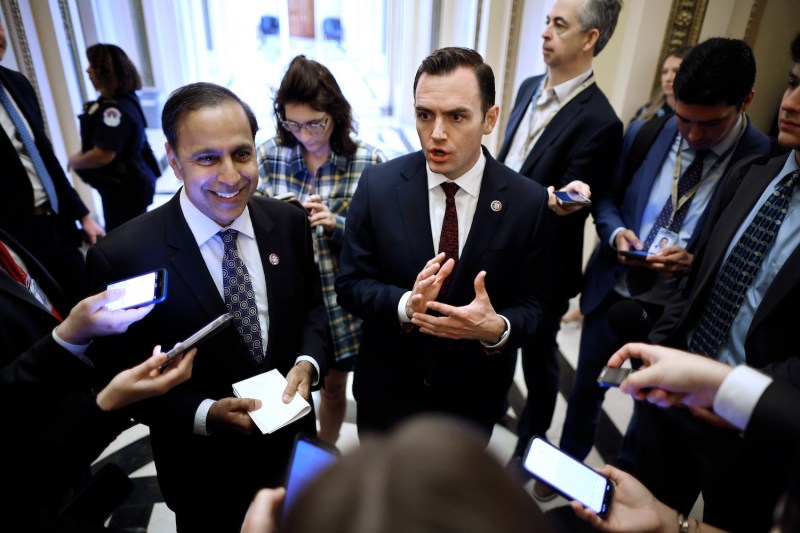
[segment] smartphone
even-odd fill
[[[625,251],[618,251],[618,254],[622,256],[627,258],[636,260],[643,261],[650,255],[647,250],[640,250],[633,249]]]
[[[556,197],[558,204],[562,206],[573,206],[577,205],[586,206],[591,205],[591,200],[579,193],[571,191],[555,191],[554,194]]]
[[[576,500],[586,507],[591,509],[599,516],[603,517],[608,514],[613,493],[613,485],[612,481],[581,462],[571,457],[543,439],[536,437],[530,441],[523,462],[523,467],[535,477],[549,485],[569,500]]]
[[[163,268],[138,276],[107,285],[107,289],[125,288],[125,293],[123,297],[106,305],[106,309],[113,311],[121,309],[127,309],[141,307],[156,303],[162,302],[166,298],[167,284],[167,271]]]
[[[287,202],[300,208],[310,214],[312,209],[306,209],[305,207],[299,200],[294,193],[290,192],[278,195],[274,196],[275,199]]]
[[[159,369],[162,374],[174,358],[184,353],[203,342],[207,340],[227,326],[233,318],[233,314],[227,313],[218,317],[193,334],[178,345],[167,352],[167,360],[161,365]]]
[[[339,453],[337,449],[316,437],[306,433],[301,433],[297,435],[287,471],[285,486],[286,494],[282,509],[282,515],[285,516],[288,511],[294,504],[305,487],[314,479],[338,459]]]
[[[598,384],[602,387],[619,387],[622,382],[633,370],[630,368],[615,367],[605,366],[601,371],[597,379]]]

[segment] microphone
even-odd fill
[[[611,328],[619,335],[621,340],[625,343],[634,342],[649,342],[649,334],[653,326],[652,320],[648,317],[648,313],[643,307],[632,300],[622,300],[611,306],[607,315],[608,322]]]

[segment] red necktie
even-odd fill
[[[28,276],[25,272],[13,258],[5,244],[0,240],[0,265],[10,276],[27,290],[29,289],[28,280]],[[50,313],[61,322],[63,320],[58,313],[55,308],[50,305]],[[36,297],[35,293],[33,296]]]
[[[445,262],[451,258],[457,263],[459,256],[459,242],[458,219],[455,201],[455,196],[459,189],[459,185],[449,182],[441,184],[446,196],[446,207],[441,230],[438,252],[446,254]],[[442,299],[446,293],[453,273],[444,280],[438,299]]]

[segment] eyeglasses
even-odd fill
[[[283,128],[288,131],[295,134],[299,134],[303,128],[312,135],[318,135],[325,131],[329,121],[329,117],[326,116],[324,119],[311,121],[304,123],[299,123],[294,121],[284,120],[280,120],[280,123]]]

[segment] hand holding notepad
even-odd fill
[[[288,381],[277,369],[272,370],[233,384],[233,389],[235,396],[241,398],[251,398],[260,400],[262,405],[260,409],[248,413],[263,434],[269,434],[297,420],[305,415],[311,410],[311,406],[299,393],[295,394],[291,402],[287,404],[283,402],[282,397]]]

